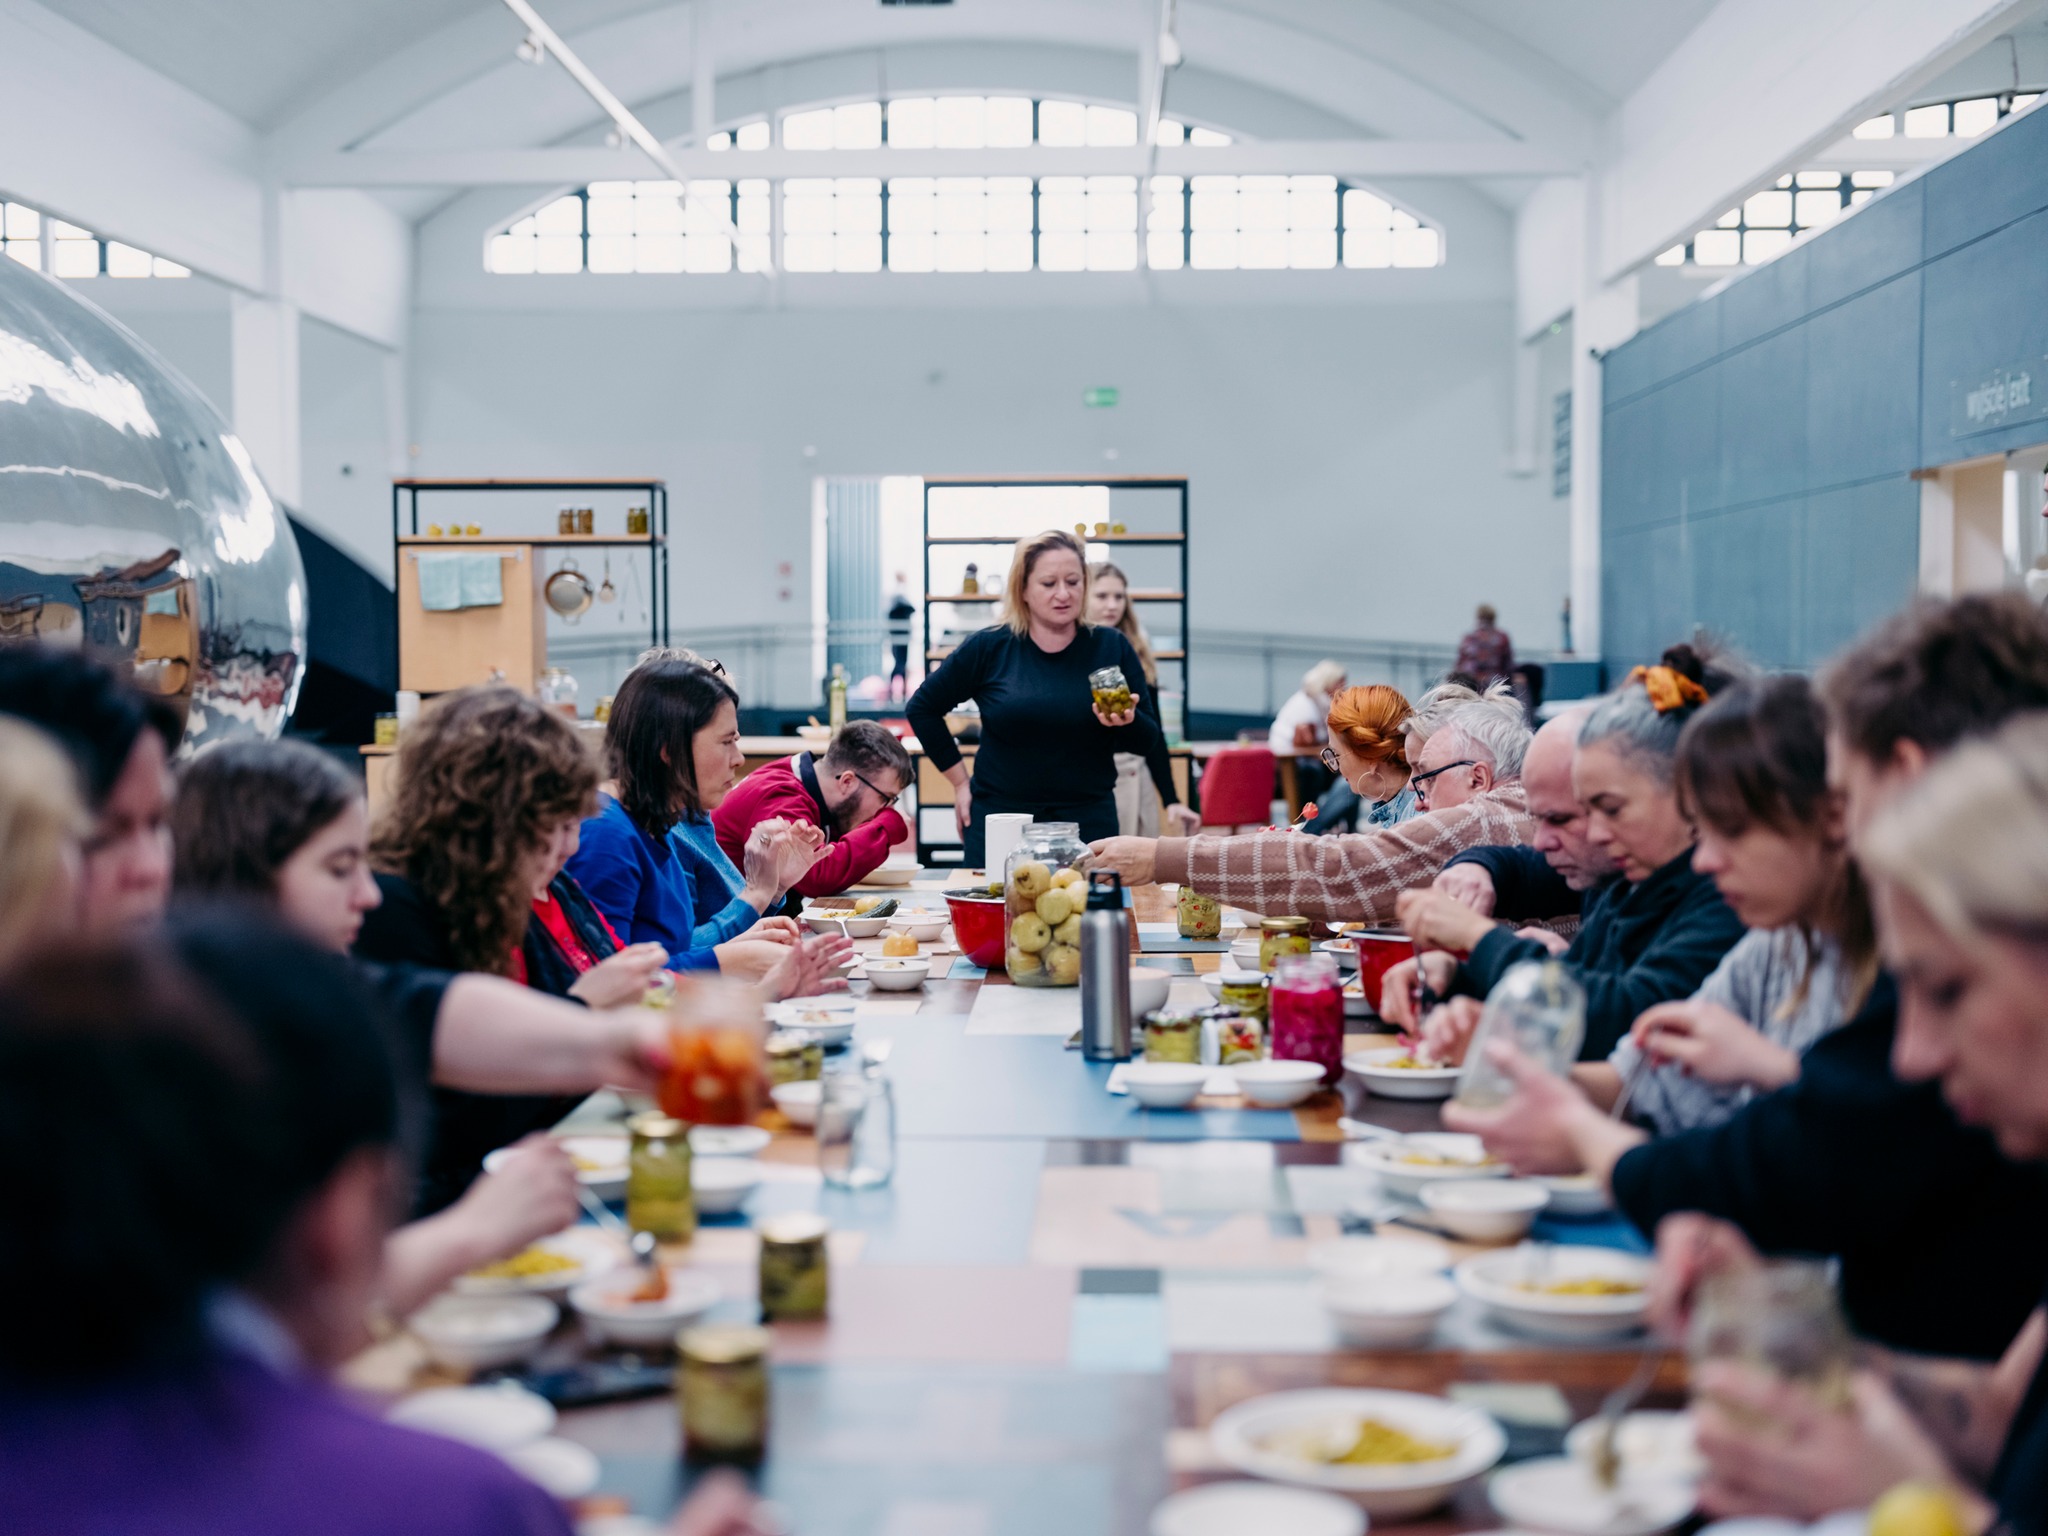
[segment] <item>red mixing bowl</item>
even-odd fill
[[[1360,955],[1360,983],[1363,996],[1369,1007],[1379,1014],[1383,979],[1388,971],[1400,962],[1415,957],[1414,941],[1399,929],[1362,931],[1355,935]]]
[[[957,942],[963,954],[973,964],[989,970],[1001,967],[1005,958],[1006,904],[1002,898],[974,898],[948,894],[946,898]]]

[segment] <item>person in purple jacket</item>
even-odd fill
[[[175,925],[170,933],[39,952],[0,982],[0,1307],[18,1322],[0,1333],[0,1527],[48,1536],[141,1532],[167,1536],[559,1536],[571,1528],[555,1502],[490,1454],[388,1424],[326,1383],[324,1375],[363,1344],[384,1241],[403,1189],[401,1078],[373,998],[346,963],[246,912]],[[762,1527],[751,1502],[727,1484],[680,1514],[677,1529],[698,1536],[746,1536]]]

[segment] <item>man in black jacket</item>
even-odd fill
[[[1698,1211],[1732,1221],[1763,1251],[1838,1256],[1845,1309],[1859,1333],[1899,1349],[1986,1359],[2002,1352],[2041,1296],[2048,1265],[2048,1173],[2004,1159],[1987,1133],[1962,1126],[1932,1084],[1901,1082],[1889,1065],[1897,1023],[1895,989],[1882,977],[1860,1015],[1807,1050],[1797,1082],[1752,1101],[1721,1124],[1649,1142],[1642,1131],[1612,1122],[1567,1084],[1517,1057],[1502,1062],[1521,1090],[1500,1110],[1445,1109],[1445,1124],[1478,1133],[1520,1172],[1591,1172],[1607,1181],[1618,1207],[1645,1233],[1675,1212]],[[1942,752],[2021,711],[2048,707],[2048,619],[2018,597],[1997,594],[1919,607],[1893,620],[1834,662],[1821,684],[1830,719],[1830,775],[1844,793],[1851,836]]]

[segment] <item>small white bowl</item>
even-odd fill
[[[1488,1481],[1488,1496],[1498,1514],[1514,1525],[1547,1532],[1582,1533],[1586,1536],[1652,1536],[1677,1526],[1691,1514],[1697,1500],[1693,1484],[1683,1479],[1631,1475],[1625,1465],[1615,1488],[1600,1488],[1589,1466],[1564,1456],[1529,1460],[1501,1470]]]
[[[772,1134],[756,1125],[739,1126],[693,1126],[689,1133],[689,1141],[694,1157],[706,1159],[752,1159],[772,1143]]]
[[[906,914],[900,913],[887,921],[891,930],[908,935],[920,943],[935,942],[941,938],[949,920],[944,914]]]
[[[1345,1237],[1312,1246],[1308,1255],[1310,1266],[1329,1283],[1340,1283],[1387,1278],[1445,1274],[1453,1266],[1450,1247],[1435,1237],[1405,1234],[1398,1236]]]
[[[1151,967],[1135,966],[1130,969],[1130,995],[1131,1013],[1134,1020],[1146,1013],[1156,1011],[1166,1006],[1171,987],[1172,977],[1168,972]]]
[[[1458,1292],[1451,1279],[1439,1273],[1343,1280],[1324,1285],[1323,1300],[1342,1343],[1353,1348],[1404,1348],[1421,1346],[1431,1338],[1441,1317],[1456,1303]]]
[[[1424,1185],[1419,1192],[1420,1201],[1438,1223],[1457,1236],[1473,1242],[1496,1243],[1516,1241],[1525,1236],[1550,1198],[1547,1190],[1536,1184],[1510,1179],[1451,1180]]]
[[[1289,1060],[1262,1060],[1234,1065],[1227,1069],[1235,1079],[1243,1096],[1258,1107],[1274,1109],[1288,1108],[1310,1097],[1322,1087],[1323,1069],[1318,1063]]]
[[[815,1036],[821,1044],[828,1046],[841,1044],[852,1036],[857,1018],[858,1001],[846,993],[787,1000],[769,1005],[768,1016],[777,1027],[802,1030]]]
[[[1229,956],[1240,970],[1260,972],[1260,938],[1255,934],[1249,937],[1241,937],[1230,941]]]
[[[1506,1327],[1532,1337],[1564,1342],[1620,1337],[1640,1330],[1646,1313],[1652,1266],[1648,1259],[1617,1250],[1577,1245],[1551,1247],[1538,1251],[1526,1246],[1484,1254],[1465,1261],[1453,1272],[1460,1288],[1487,1308]],[[1635,1288],[1615,1295],[1573,1295],[1542,1291],[1536,1285],[1593,1278],[1622,1282]]]
[[[408,1320],[408,1327],[435,1363],[453,1370],[474,1372],[511,1364],[527,1357],[553,1329],[560,1317],[556,1303],[536,1295],[480,1296],[440,1295]]]
[[[795,734],[802,743],[805,749],[815,754],[820,753],[829,747],[834,733],[830,726],[801,725],[795,728]]]
[[[695,1207],[700,1214],[711,1215],[725,1214],[738,1210],[763,1178],[758,1162],[746,1157],[692,1157],[692,1184]]]
[[[1199,1485],[1172,1495],[1155,1507],[1148,1526],[1149,1536],[1362,1536],[1368,1526],[1365,1514],[1357,1505],[1333,1493],[1262,1482],[1232,1481]]]
[[[1202,1065],[1170,1062],[1132,1061],[1124,1067],[1122,1080],[1127,1086],[1130,1096],[1147,1109],[1182,1109],[1188,1107],[1201,1092],[1213,1069]]]
[[[865,960],[864,971],[866,978],[875,989],[885,991],[912,991],[923,985],[931,969],[931,962],[926,958],[890,957],[870,957]]]
[[[1418,1100],[1444,1099],[1455,1092],[1462,1071],[1460,1067],[1407,1068],[1392,1066],[1393,1062],[1408,1059],[1411,1053],[1405,1046],[1384,1046],[1350,1053],[1344,1057],[1344,1068],[1365,1083],[1369,1092],[1383,1097]]]
[[[1550,1194],[1549,1209],[1553,1215],[1588,1216],[1600,1214],[1610,1209],[1611,1202],[1602,1183],[1591,1174],[1558,1176],[1535,1176],[1530,1181],[1544,1187]]]
[[[1356,1163],[1377,1174],[1383,1187],[1391,1193],[1417,1199],[1424,1184],[1457,1180],[1508,1177],[1511,1171],[1505,1163],[1490,1159],[1479,1137],[1458,1133],[1424,1132],[1393,1139],[1359,1143],[1354,1154]]]
[[[386,1421],[425,1433],[434,1434],[501,1455],[546,1436],[556,1424],[557,1412],[546,1399],[509,1381],[500,1381],[486,1386],[433,1388],[401,1398],[385,1414]]]
[[[818,1079],[779,1084],[770,1089],[771,1098],[777,1107],[794,1125],[813,1128],[817,1119],[821,1100],[822,1086]]]
[[[559,1437],[549,1436],[518,1447],[506,1453],[504,1458],[515,1470],[559,1501],[579,1499],[591,1493],[600,1481],[601,1467],[597,1456],[581,1444]]]
[[[570,1293],[570,1306],[603,1341],[627,1347],[652,1348],[672,1344],[679,1329],[714,1306],[722,1296],[717,1282],[698,1270],[668,1269],[669,1295],[661,1301],[641,1302],[628,1300],[640,1277],[636,1267],[578,1287]]]
[[[859,883],[868,886],[904,886],[909,884],[925,869],[922,864],[910,859],[904,859],[893,855],[868,875]]]
[[[1317,948],[1321,952],[1330,955],[1338,964],[1340,971],[1350,972],[1358,970],[1360,965],[1360,955],[1355,940],[1345,937],[1338,937],[1323,941]]]
[[[850,908],[826,909],[807,906],[802,911],[803,921],[816,932],[836,935],[842,933],[851,938],[867,938],[879,935],[891,920],[890,916],[854,916]]]
[[[1265,981],[1265,977],[1257,969],[1243,970],[1233,965],[1204,974],[1199,978],[1212,997],[1220,1001],[1223,986],[1235,984],[1253,984]]]

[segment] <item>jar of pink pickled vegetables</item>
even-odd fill
[[[1324,1084],[1336,1084],[1343,1073],[1343,1010],[1338,971],[1334,959],[1324,952],[1279,955],[1271,988],[1269,1034],[1271,1059],[1312,1061],[1324,1067]]]

